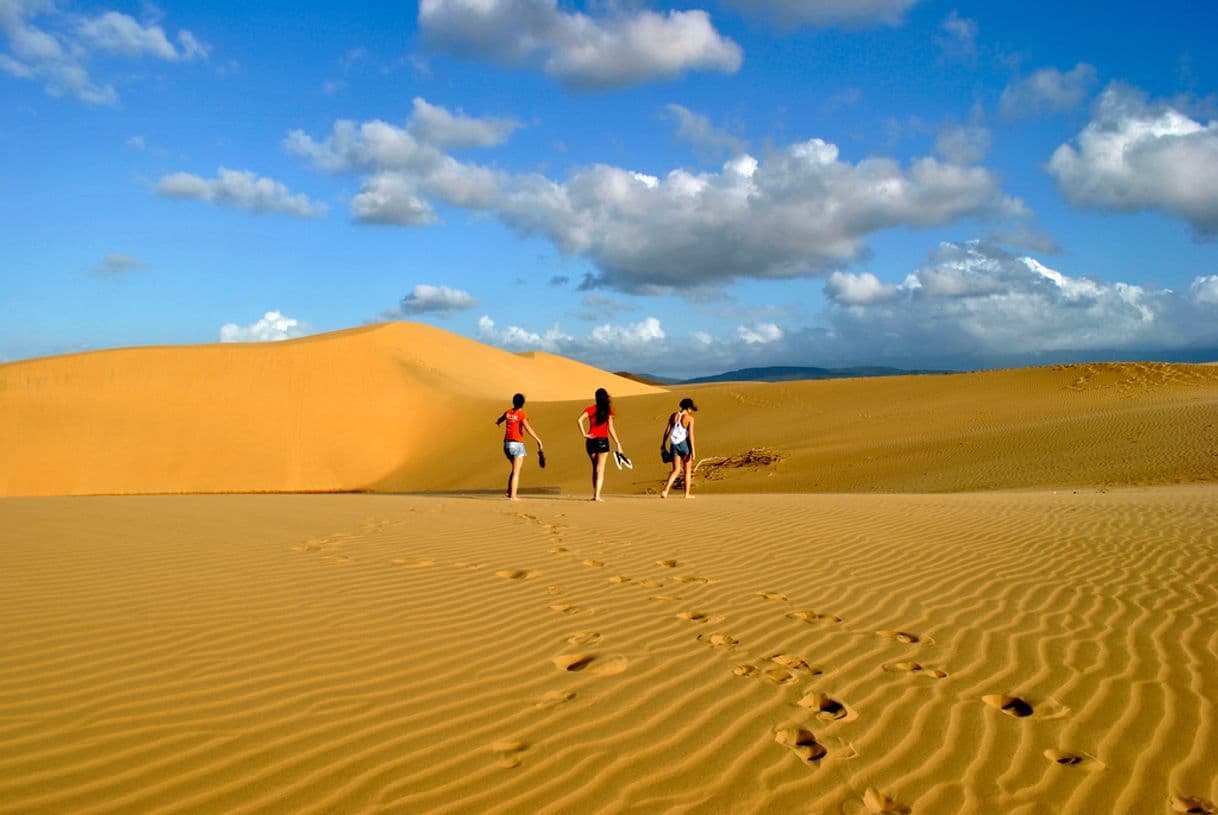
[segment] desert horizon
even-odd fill
[[[0,365],[0,610],[7,658],[0,682],[0,799],[11,812],[766,813],[1213,812],[1218,735],[1208,724],[1217,693],[1218,367],[1159,363],[1102,363],[889,378],[651,387],[551,354],[510,354],[430,327],[398,322],[271,344],[122,349]],[[590,502],[589,465],[575,420],[598,386],[612,391],[618,433],[634,469],[607,468],[604,504]],[[667,417],[686,395],[698,402],[694,502],[656,496],[667,469],[656,451]],[[495,420],[519,390],[548,455],[542,470],[530,437],[518,502],[503,497],[507,469]]]

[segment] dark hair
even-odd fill
[[[683,410],[688,409],[696,412],[698,410],[693,400],[687,397],[681,400],[679,407]]]
[[[609,395],[604,388],[598,388],[595,393],[595,424],[599,425],[607,422],[611,412],[611,404]]]
[[[516,393],[512,398],[513,408],[518,410],[523,407],[525,403],[525,399],[524,395],[520,393]]]

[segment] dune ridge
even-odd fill
[[[184,496],[5,500],[0,542],[0,625],[6,644],[6,671],[0,677],[0,799],[19,812],[662,812],[872,812],[878,800],[916,812],[1167,812],[1172,798],[1214,799],[1218,668],[1212,620],[1218,611],[1218,511],[1212,486],[1145,490],[957,495],[713,496],[701,504],[624,497],[605,507],[566,497],[514,504],[494,499],[391,496]]]

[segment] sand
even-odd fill
[[[928,377],[774,384],[728,383],[664,392],[548,355],[511,355],[419,326],[393,325],[268,346],[125,349],[0,366],[0,615],[0,811],[7,813],[387,812],[398,813],[1162,813],[1214,810],[1218,783],[1218,368],[1147,363],[1065,366]],[[605,504],[591,504],[575,416],[602,383],[616,393],[620,434],[636,468],[608,472]],[[666,415],[687,392],[699,402],[697,500],[652,495],[665,471],[655,451]],[[538,470],[531,442],[521,502],[506,502],[495,419],[515,389],[525,390],[551,466]],[[417,494],[65,495],[94,492],[224,492],[400,490]]]

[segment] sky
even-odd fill
[[[547,350],[611,370],[683,377],[763,365],[886,365],[957,370],[1110,359],[1218,360],[1218,3],[993,3],[926,0],[703,0],[685,3],[533,0],[421,0],[417,3],[243,2],[171,3],[0,0],[0,361],[113,347],[277,340],[397,319],[420,321],[511,351]]]

